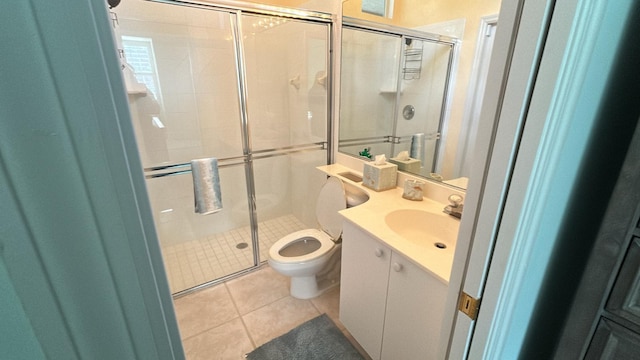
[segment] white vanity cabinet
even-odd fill
[[[436,357],[447,287],[444,283],[400,254],[394,252],[388,247],[349,221],[345,221],[343,232],[340,308],[340,320],[354,337],[373,359],[391,359],[396,360],[413,359],[432,359]]]

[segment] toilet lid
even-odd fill
[[[327,181],[323,186],[319,194],[316,207],[316,213],[318,222],[322,230],[323,230],[334,240],[338,239],[342,232],[342,218],[338,213],[338,211],[346,209],[346,200],[345,191],[341,180],[335,177],[329,177]]]

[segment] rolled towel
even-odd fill
[[[420,160],[421,164],[424,165],[424,151],[425,133],[419,133],[412,135],[410,151],[410,157],[416,159]]]
[[[220,181],[217,160],[216,158],[205,158],[201,159],[195,159],[191,161],[191,165],[194,189],[195,212],[203,215],[215,213],[222,210],[222,200],[220,186]]]

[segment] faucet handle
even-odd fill
[[[449,201],[453,207],[458,207],[462,204],[463,198],[461,195],[455,194],[451,194],[448,198]]]

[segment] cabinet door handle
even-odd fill
[[[382,256],[384,253],[382,249],[378,248],[376,248],[375,251],[375,256],[378,257],[382,257]]]
[[[394,263],[393,266],[393,270],[397,272],[399,272],[403,270],[403,265],[399,263]]]

